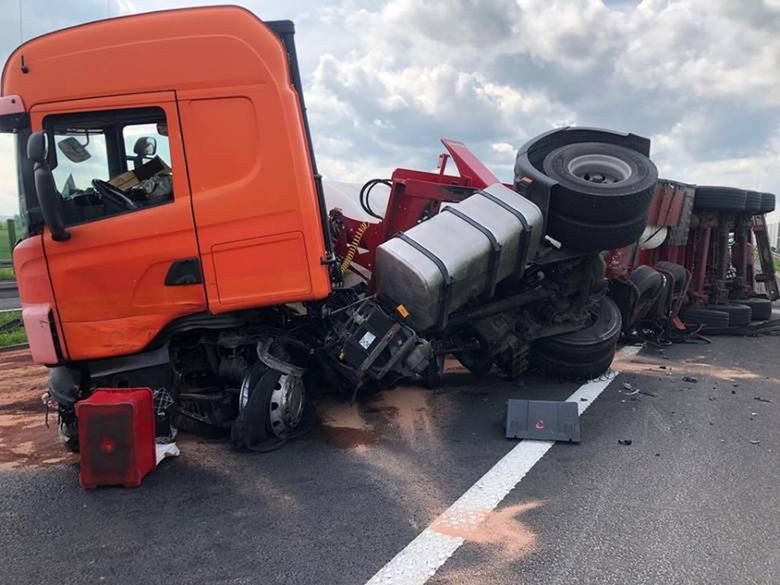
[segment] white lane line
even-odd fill
[[[446,525],[465,527],[477,524],[505,498],[555,443],[551,441],[522,440],[441,515],[370,579],[366,585],[424,585],[463,543],[463,538],[438,533],[431,527]],[[570,402],[577,402],[580,416],[620,372],[612,371],[603,378],[585,383],[566,400]],[[636,355],[641,348],[632,346],[622,349],[617,356],[626,357]]]

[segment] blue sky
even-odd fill
[[[358,182],[389,174],[397,165],[430,169],[435,163],[441,136],[466,141],[503,179],[509,179],[515,150],[526,139],[555,125],[574,124],[607,127],[646,135],[653,139],[653,155],[662,176],[690,182],[715,183],[774,191],[780,190],[780,0],[687,0],[599,1],[514,0],[386,1],[336,0],[321,2],[295,0],[238,2],[265,19],[289,18],[297,22],[299,55],[318,159],[325,178]],[[119,14],[199,4],[195,2],[135,0],[74,0],[67,3],[27,0],[23,2],[22,36],[26,38],[62,27]],[[0,215],[14,213],[16,206],[13,160],[8,140],[0,140]],[[17,0],[0,0],[0,56],[4,60],[20,39]]]

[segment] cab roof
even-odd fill
[[[17,48],[6,61],[2,76],[2,96],[21,96],[27,111],[39,104],[67,100],[169,90],[206,90],[217,87],[291,83],[287,54],[276,33],[248,10],[234,6],[218,6],[160,11],[103,20],[60,30],[29,40]],[[292,21],[270,23],[284,32],[293,33]]]

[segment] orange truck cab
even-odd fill
[[[51,169],[62,215],[61,235],[43,226],[32,164],[22,165],[23,215],[28,218],[30,235],[15,250],[15,264],[34,359],[50,365],[65,360],[97,359],[141,351],[162,328],[181,317],[200,312],[216,314],[289,302],[321,299],[329,295],[328,248],[316,179],[317,174],[302,103],[290,22],[263,23],[247,12],[235,7],[157,13],[102,21],[35,38],[18,48],[6,63],[2,80],[3,104],[29,116],[29,127],[18,134],[18,149],[27,148],[26,132],[45,131],[45,164]],[[145,176],[128,194],[116,187],[129,170]]]
[[[291,21],[263,22],[245,9],[226,6],[156,12],[96,22],[33,38],[15,50],[4,66],[0,102],[0,131],[15,134],[23,236],[13,253],[25,328],[34,360],[50,367],[49,388],[70,446],[77,446],[76,404],[99,388],[148,387],[154,391],[157,435],[174,436],[177,428],[229,434],[236,445],[264,451],[297,434],[308,418],[312,392],[339,389],[354,398],[359,389],[389,386],[404,378],[422,378],[430,387],[439,381],[445,355],[452,354],[477,375],[495,366],[515,378],[532,364],[557,376],[594,377],[609,368],[621,328],[621,315],[608,296],[602,250],[630,245],[643,232],[657,175],[646,138],[599,129],[565,128],[544,133],[519,149],[514,183],[504,184],[460,142],[445,139],[438,173],[397,168],[389,179],[370,179],[355,196],[365,213],[360,217],[327,208],[310,138]],[[383,215],[371,198],[374,187],[390,189]],[[449,159],[458,173],[446,172]]]

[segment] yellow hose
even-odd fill
[[[351,242],[340,266],[342,275],[346,274],[358,250],[358,247],[366,230],[368,229],[369,225],[366,221],[359,225],[354,234]]]

